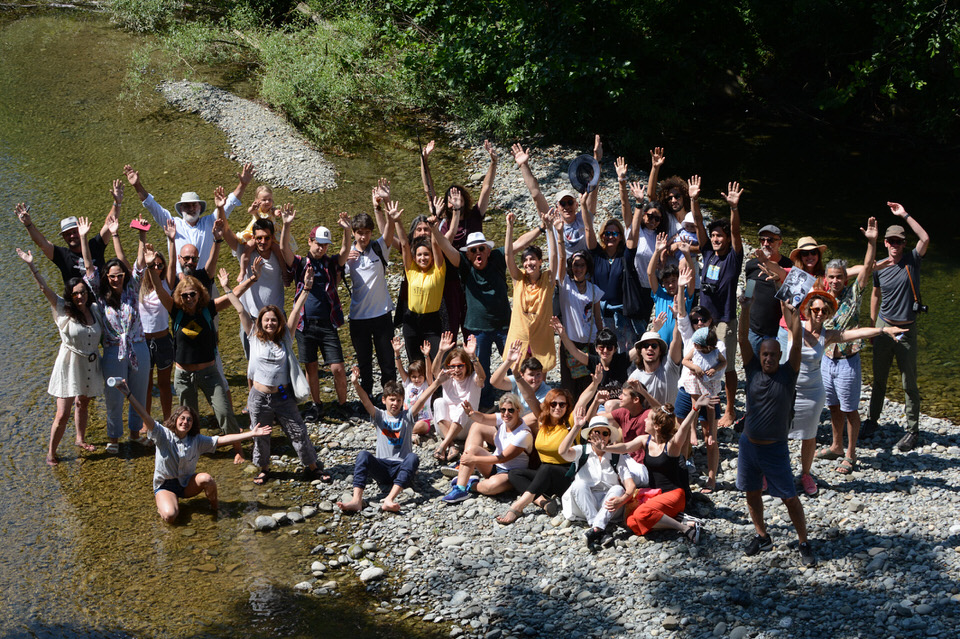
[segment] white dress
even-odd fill
[[[805,338],[801,350],[801,364],[796,385],[796,395],[793,420],[788,437],[792,439],[810,439],[815,438],[825,403],[825,393],[820,368],[825,346],[825,335],[826,331],[822,331],[819,339],[813,347],[809,346]],[[804,336],[810,335],[805,329]]]
[[[101,323],[100,312],[96,304],[90,304],[90,311],[93,317],[93,323],[88,326],[80,323],[70,317],[66,312],[64,299],[58,297],[53,316],[59,330],[61,343],[48,386],[48,394],[60,398],[66,398],[78,396],[95,397],[103,394],[103,381],[100,360]]]

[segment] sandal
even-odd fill
[[[253,480],[253,484],[260,486],[264,485],[269,478],[269,471],[263,471],[256,476]]]
[[[496,521],[502,525],[508,525],[514,523],[524,513],[513,508],[509,508],[504,514],[496,518]]]
[[[848,457],[844,457],[839,463],[835,470],[838,474],[845,475],[849,475],[855,471],[857,467],[856,465],[856,461]]]
[[[461,452],[460,448],[455,444],[451,444],[448,448],[446,452],[446,462],[456,462],[460,458]]]
[[[842,457],[841,453],[837,453],[828,447],[824,447],[818,451],[815,455],[816,459],[822,460],[826,460],[830,461],[838,459]]]
[[[716,491],[716,481],[712,485],[708,483],[699,490],[700,494],[705,495],[710,495]]]
[[[332,483],[332,475],[324,471],[324,469],[318,466],[317,468],[312,470],[308,468],[304,469],[303,473],[305,480],[309,481],[318,480],[326,484]]]
[[[106,445],[105,450],[106,453],[115,455],[119,453],[119,444],[115,442],[111,442]]]

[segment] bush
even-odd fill
[[[184,4],[183,0],[110,0],[109,7],[114,21],[123,28],[132,31],[146,33],[154,33],[163,31],[172,23],[183,9]]]

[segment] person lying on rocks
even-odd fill
[[[601,546],[612,542],[612,536],[607,535],[608,526],[616,520],[622,518],[624,505],[632,499],[637,485],[646,485],[648,479],[647,470],[626,454],[604,452],[604,446],[619,443],[622,439],[620,429],[609,422],[606,416],[593,416],[584,429],[585,422],[596,410],[601,398],[599,393],[589,409],[578,407],[574,425],[561,443],[558,452],[563,458],[573,464],[568,472],[574,476],[571,486],[562,496],[563,515],[568,521],[586,520],[588,528],[584,535],[588,548],[595,553]],[[572,445],[578,435],[587,443]]]
[[[451,482],[451,491],[441,499],[447,504],[459,503],[469,498],[472,490],[485,495],[495,495],[513,488],[509,480],[509,471],[513,469],[527,469],[530,454],[533,450],[534,438],[528,426],[521,417],[520,399],[514,393],[506,393],[499,400],[499,413],[485,414],[473,409],[469,402],[462,403],[464,411],[473,421],[457,471],[457,475]],[[484,444],[492,445],[495,450],[491,454]],[[475,476],[473,471],[478,471],[482,477]]]
[[[359,453],[355,462],[352,499],[346,502],[338,501],[337,505],[343,512],[357,512],[363,508],[363,495],[368,475],[383,488],[391,484],[388,495],[381,504],[381,509],[388,512],[400,512],[400,506],[396,500],[402,490],[411,485],[419,465],[419,458],[412,450],[413,416],[417,415],[431,396],[450,375],[447,371],[442,372],[428,389],[419,396],[409,410],[403,409],[404,393],[402,386],[394,380],[384,383],[382,398],[386,411],[377,408],[361,385],[359,367],[353,366],[351,381],[360,400],[377,429],[376,454],[364,450]]]
[[[133,408],[141,417],[149,439],[156,444],[153,484],[157,510],[164,522],[171,524],[175,522],[179,513],[179,499],[193,497],[203,492],[215,513],[218,508],[217,482],[208,473],[195,473],[200,454],[213,453],[218,447],[235,444],[247,439],[270,436],[273,427],[258,424],[250,430],[240,433],[211,437],[200,434],[200,417],[192,407],[180,405],[163,424],[155,420],[146,409],[131,393],[126,381],[121,378],[114,387],[125,395]]]

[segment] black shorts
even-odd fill
[[[301,364],[308,364],[318,362],[318,351],[322,351],[325,365],[329,365],[344,362],[343,351],[337,329],[328,321],[304,318],[303,329],[295,331],[298,350],[298,359]]]
[[[174,362],[174,343],[172,338],[169,334],[155,338],[150,338],[146,340],[150,354],[150,363],[151,367],[161,371],[171,367]]]

